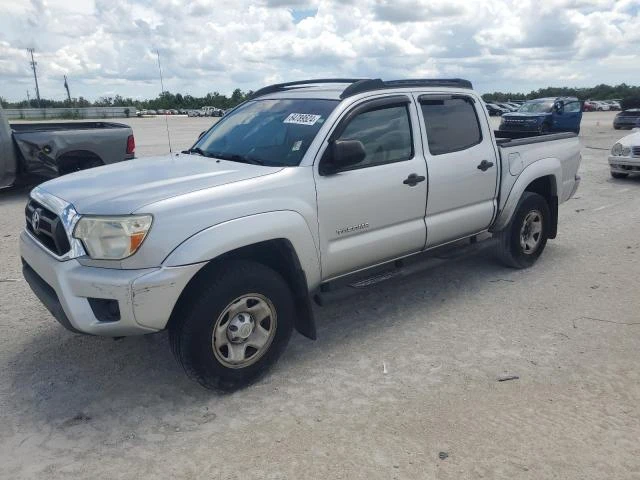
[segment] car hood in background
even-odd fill
[[[640,146],[640,131],[635,131],[635,132],[624,137],[619,140],[615,143],[619,143],[625,146],[631,147],[636,146]]]
[[[83,214],[101,214],[114,215],[131,213],[146,205],[177,196],[200,190],[249,179],[281,171],[282,167],[268,167],[209,158],[197,155],[178,154],[176,155],[138,159],[86,170],[63,176],[42,184],[39,188],[74,205],[77,212]]]
[[[542,118],[551,115],[550,113],[544,113],[522,112],[514,112],[510,113],[507,113],[502,116],[502,118],[509,119],[522,119],[522,120]]]

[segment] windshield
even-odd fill
[[[335,100],[305,99],[267,99],[250,101],[240,106],[225,116],[195,144],[191,151],[202,155],[236,161],[271,166],[295,166],[299,164],[318,131],[339,102]]]
[[[549,101],[550,102],[528,102],[522,105],[518,110],[518,112],[535,113],[550,113],[552,110],[553,102]]]

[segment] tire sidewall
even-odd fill
[[[521,200],[512,220],[510,231],[510,244],[511,254],[513,258],[520,267],[528,267],[534,264],[542,253],[547,243],[550,224],[550,211],[547,202],[541,195],[526,191]],[[527,215],[534,210],[539,211],[543,217],[542,226],[542,238],[535,252],[531,254],[526,254],[520,244],[520,230]]]
[[[226,275],[223,281],[215,282],[216,289],[203,289],[204,296],[195,302],[184,320],[181,330],[181,353],[187,357],[187,363],[194,367],[196,379],[206,387],[224,390],[232,390],[252,382],[267,370],[280,356],[286,347],[293,329],[294,307],[290,291],[286,283],[278,273],[260,264],[245,262],[233,262],[225,266]],[[219,316],[228,305],[237,298],[249,293],[258,293],[269,299],[273,305],[277,317],[275,335],[268,349],[257,362],[246,367],[234,369],[224,366],[216,359],[212,343],[214,327]],[[236,272],[241,271],[243,275],[234,274],[234,267]]]

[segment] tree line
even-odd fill
[[[495,101],[500,102],[512,100],[527,100],[536,98],[566,96],[574,96],[581,100],[616,100],[634,98],[640,98],[640,86],[631,86],[624,83],[613,86],[602,84],[588,88],[554,87],[548,87],[532,91],[526,94],[522,93],[498,92],[490,93],[482,95],[483,99],[488,102]]]
[[[130,97],[114,96],[103,96],[92,102],[83,97],[73,98],[71,102],[67,100],[59,100],[41,99],[40,103],[43,108],[56,108],[71,107],[75,108],[95,106],[106,107],[134,107],[138,109],[198,109],[204,106],[212,106],[223,109],[231,108],[242,102],[254,92],[244,92],[238,88],[229,96],[214,92],[201,97],[178,93],[164,92],[154,99],[142,100],[137,100]],[[543,97],[574,96],[581,100],[590,100],[627,99],[628,104],[630,99],[640,99],[640,86],[631,86],[623,83],[613,86],[602,84],[588,88],[554,87],[548,87],[532,91],[528,93],[496,92],[484,94],[483,99],[488,102],[493,101],[524,100]],[[33,99],[16,102],[8,102],[0,96],[0,102],[3,108],[37,108],[37,101]]]
[[[67,100],[53,100],[41,98],[40,102],[41,108],[78,108],[95,106],[100,107],[134,107],[138,109],[199,109],[203,106],[212,106],[223,109],[232,108],[240,103],[253,93],[252,91],[244,92],[239,88],[234,90],[230,97],[218,92],[209,93],[201,98],[187,94],[164,92],[154,99],[142,100],[137,100],[130,97],[124,97],[119,95],[111,96],[103,96],[92,102],[82,97],[72,98],[71,102]],[[24,100],[17,102],[9,102],[0,96],[0,103],[3,108],[38,108],[38,103],[36,99]]]

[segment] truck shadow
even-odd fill
[[[290,384],[321,369],[326,355],[339,355],[348,360],[353,356],[348,344],[355,335],[363,342],[374,342],[379,335],[391,335],[403,325],[404,319],[413,319],[414,325],[426,335],[432,323],[442,321],[437,312],[446,302],[456,302],[457,296],[484,295],[501,285],[494,283],[506,278],[518,278],[519,272],[498,266],[488,252],[484,251],[401,279],[392,279],[357,292],[354,296],[317,309],[318,340],[313,342],[294,334],[288,349],[272,372],[252,386],[229,395],[207,391],[187,378],[172,356],[166,333],[127,338],[117,341],[112,339],[74,335],[64,330],[33,300],[33,306],[43,324],[37,326],[35,334],[21,346],[19,353],[9,360],[9,374],[12,378],[9,396],[5,402],[18,418],[40,419],[59,427],[97,415],[103,423],[113,421],[127,425],[135,420],[129,417],[131,409],[136,408],[136,417],[151,419],[160,425],[171,424],[166,415],[180,416],[180,428],[198,423],[204,409],[229,407],[234,409],[238,398],[242,398],[243,408],[256,408],[260,405],[280,405],[285,401],[284,392]],[[226,421],[233,420],[234,412],[226,412]],[[19,321],[34,321],[28,317]]]

